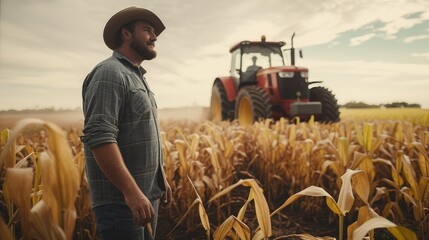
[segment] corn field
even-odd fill
[[[164,156],[164,168],[173,191],[173,206],[160,213],[156,239],[382,239],[429,239],[429,111],[414,115],[407,113],[354,115],[345,111],[340,123],[324,124],[315,121],[301,122],[297,119],[263,120],[245,127],[235,122],[162,121],[161,125]],[[90,207],[82,144],[79,138],[82,126],[63,129],[52,123],[34,119],[21,120],[13,129],[1,130],[0,183],[0,239],[98,239],[95,222]]]

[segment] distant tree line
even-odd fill
[[[81,111],[83,110],[79,107],[73,108],[58,108],[50,107],[46,107],[44,108],[26,109],[19,110],[13,109],[4,110],[0,110],[0,114],[3,113],[40,113],[57,112],[64,112],[77,111]]]
[[[373,104],[369,104],[362,102],[351,101],[343,105],[340,105],[340,107],[349,108],[421,108],[421,104],[402,102],[396,102],[385,104],[379,104],[377,105]]]

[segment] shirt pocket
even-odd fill
[[[156,110],[158,108],[155,98],[155,94],[151,91],[149,89],[150,102],[151,100],[152,108],[154,108]]]
[[[131,94],[130,102],[131,108],[133,115],[142,116],[148,113],[152,108],[152,101],[148,94],[147,90],[139,87],[139,88],[132,89],[130,90]]]

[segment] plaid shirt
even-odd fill
[[[151,201],[160,197],[165,190],[164,180],[162,173],[162,146],[157,115],[157,107],[154,97],[143,75],[146,71],[140,66],[135,66],[124,56],[115,50],[112,56],[99,64],[89,73],[84,82],[82,92],[85,123],[82,139],[84,143],[86,166],[86,172],[89,184],[92,206],[95,207],[106,204],[126,204],[122,192],[114,186],[112,182],[105,177],[95,160],[91,150],[105,143],[117,143],[126,166],[142,191]]]

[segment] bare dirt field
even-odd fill
[[[58,125],[63,128],[76,127],[80,128],[83,127],[83,115],[82,111],[75,111],[71,110],[67,111],[35,111],[4,111],[0,112],[0,129],[8,128],[12,129],[18,121],[27,118],[35,118],[54,123]],[[208,109],[207,107],[184,107],[182,108],[173,108],[159,109],[158,113],[160,121],[177,120],[183,120],[202,121],[207,119]]]

